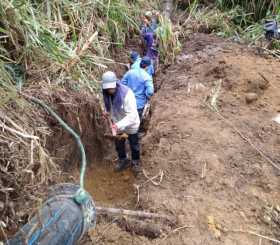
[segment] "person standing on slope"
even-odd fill
[[[151,64],[151,59],[148,57],[143,57],[140,63],[140,67],[139,68],[131,69],[127,72],[126,72],[121,81],[121,83],[129,87],[133,92],[136,98],[137,108],[140,119],[141,121],[144,108],[149,99],[151,98],[154,93],[154,89],[152,77],[148,74],[146,70]]]
[[[140,64],[142,59],[141,58],[141,57],[138,52],[134,51],[131,51],[130,54],[130,58],[129,56],[130,62],[130,69],[140,68]],[[151,63],[148,67],[145,68],[145,69],[148,74],[152,77],[156,74],[155,73],[154,68],[152,62]]]
[[[102,83],[103,95],[106,112],[110,115],[112,123],[112,131],[118,133],[125,132],[128,136],[128,140],[130,145],[132,162],[131,160],[132,170],[136,176],[141,170],[140,161],[140,149],[139,142],[138,133],[140,122],[138,113],[137,109],[136,100],[134,94],[130,88],[120,83],[117,78],[115,73],[111,71],[108,71],[103,74],[102,79]],[[115,169],[117,171],[122,171],[130,166],[130,162],[127,158],[127,155],[125,145],[126,139],[116,139],[115,145],[118,156],[118,162]]]

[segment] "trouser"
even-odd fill
[[[131,156],[132,160],[140,160],[140,147],[139,142],[138,133],[134,134],[130,134],[128,135],[128,139],[131,151]],[[127,157],[125,144],[126,142],[125,138],[120,140],[116,140],[115,144],[116,146],[116,150],[118,154],[118,158],[121,160],[126,159]]]
[[[144,108],[140,109],[138,109],[138,113],[140,121],[140,124],[138,132],[143,132],[144,131],[143,124],[143,114]]]
[[[142,120],[144,108],[140,108],[142,109],[137,109],[140,121],[141,123],[142,121]]]

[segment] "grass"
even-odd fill
[[[80,84],[95,88],[98,74],[105,69],[108,62],[112,62],[109,55],[109,50],[113,43],[117,43],[120,46],[125,43],[128,32],[135,32],[139,29],[137,22],[140,14],[137,10],[138,2],[135,2],[133,8],[124,0],[102,0],[74,1],[65,0],[57,1],[35,1],[27,0],[21,1],[3,0],[0,4],[0,56],[1,62],[6,63],[22,64],[25,70],[33,73],[44,69],[44,76],[48,76],[50,80],[56,80],[61,81],[67,79],[78,80]],[[95,31],[99,33],[90,44],[82,55],[77,55],[77,52]],[[64,71],[65,64],[74,58],[79,60],[71,70]]]
[[[217,3],[218,7],[223,10],[226,10],[234,8],[237,6],[241,7],[244,12],[248,15],[247,18],[249,20],[253,23],[253,22],[257,22],[261,20],[269,15],[276,15],[279,11],[280,5],[279,0],[245,0],[247,1],[241,0],[218,0]]]
[[[188,7],[187,11],[189,16],[189,20],[191,19],[195,22],[206,27],[209,31],[214,32],[223,37],[230,37],[238,41],[249,43],[251,45],[259,45],[262,40],[264,39],[263,22],[265,18],[273,18],[280,21],[280,3],[277,1],[257,1],[259,0],[252,1],[219,0],[215,1],[215,5],[210,5],[209,7],[200,4],[200,1],[194,0]],[[266,5],[262,4],[265,2],[267,3]]]
[[[161,60],[166,64],[169,63],[173,63],[177,54],[178,54],[181,48],[181,45],[178,38],[178,33],[173,31],[173,26],[171,22],[168,18],[164,16],[160,16],[159,21],[159,26],[157,29],[157,36],[159,40],[159,48]]]

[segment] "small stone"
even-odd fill
[[[130,176],[127,175],[123,177],[123,181],[126,182],[128,182],[130,180]]]
[[[258,95],[255,93],[247,93],[245,97],[246,101],[248,104],[254,102],[252,101],[256,101],[258,99]]]

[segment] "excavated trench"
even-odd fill
[[[114,172],[113,168],[116,157],[113,142],[105,138],[104,135],[107,130],[106,124],[101,115],[101,110],[99,102],[93,100],[89,95],[83,97],[83,99],[73,92],[71,102],[66,103],[63,98],[65,98],[62,94],[58,93],[53,95],[57,106],[56,110],[61,117],[80,135],[86,151],[87,163],[86,179],[85,181],[86,189],[92,196],[94,200],[98,205],[124,207],[128,208],[132,205],[134,198],[133,184],[135,180],[130,170],[119,173]],[[78,183],[80,171],[80,159],[79,150],[73,138],[64,130],[52,118],[48,118],[49,124],[53,131],[54,137],[50,137],[47,144],[49,150],[59,164],[63,167],[63,171],[74,177],[74,181]],[[70,176],[70,181],[73,180]]]
[[[86,190],[90,193],[93,199],[98,206],[126,208],[127,209],[134,209],[137,202],[137,192],[134,184],[136,180],[130,169],[117,173],[114,170],[115,162],[117,158],[116,155],[113,142],[104,137],[105,133],[109,130],[103,118],[100,103],[96,98],[95,100],[89,95],[80,95],[74,92],[71,94],[64,95],[58,94],[54,95],[55,98],[56,110],[61,117],[79,134],[85,147],[88,165],[86,173],[85,186]],[[56,137],[51,137],[48,142],[49,151],[60,161],[65,171],[72,176],[71,179],[78,183],[80,173],[79,168],[79,151],[73,138],[66,132],[54,121],[50,118],[50,125]],[[136,50],[142,53],[136,38],[130,40],[126,45],[126,50]],[[163,13],[169,17],[172,10],[172,1],[164,1],[162,5]],[[124,67],[116,64],[109,68],[114,70],[119,77],[123,75],[125,71]],[[126,63],[127,54],[117,51],[114,55],[116,60]],[[148,129],[148,121],[144,127]],[[71,98],[70,102],[67,100]]]
[[[133,184],[135,179],[130,170],[119,173],[114,172],[112,164],[103,163],[101,164],[97,164],[90,166],[87,172],[86,179],[86,189],[92,196],[97,203],[101,205],[114,206],[119,206],[129,208],[132,204],[134,200],[134,193]]]

